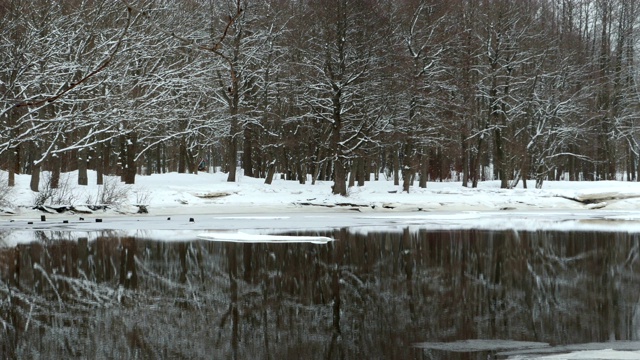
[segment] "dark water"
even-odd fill
[[[432,344],[471,339],[494,339],[564,344],[638,339],[640,284],[638,234],[585,232],[441,231],[406,231],[353,233],[346,230],[308,234],[334,237],[337,241],[327,244],[243,244],[200,241],[163,242],[116,236],[100,236],[95,240],[80,239],[66,240],[47,239],[13,248],[0,248],[0,357],[4,359],[455,359],[486,359],[497,351],[452,352]]]

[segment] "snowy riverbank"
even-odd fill
[[[547,211],[552,210],[587,210],[596,208],[612,210],[640,210],[640,183],[615,181],[584,182],[552,181],[545,182],[542,189],[528,188],[500,189],[498,181],[481,182],[478,188],[465,188],[458,182],[429,182],[426,189],[412,187],[410,193],[402,192],[401,186],[395,186],[391,180],[368,181],[364,187],[351,187],[347,197],[331,195],[331,182],[319,182],[314,185],[275,179],[272,185],[265,185],[262,179],[239,176],[237,182],[232,183],[226,182],[226,174],[220,173],[179,174],[170,173],[147,176],[136,176],[136,185],[125,185],[119,182],[118,187],[127,188],[127,195],[118,206],[110,206],[110,214],[134,213],[138,210],[133,205],[144,204],[151,215],[168,215],[188,212],[193,214],[270,213],[281,211],[305,211],[358,209],[363,211],[444,211],[527,210]],[[29,175],[17,175],[15,187],[9,197],[10,206],[4,209],[15,213],[11,217],[31,216],[39,211],[32,210],[36,194],[29,190]],[[90,186],[76,186],[76,173],[63,175],[63,182],[69,187],[65,190],[72,194],[69,205],[80,206],[97,203],[96,196],[102,189],[95,184],[95,173],[90,173]]]
[[[48,213],[33,208],[37,194],[29,190],[29,176],[17,175],[16,182],[0,220],[0,229],[31,229],[25,225],[31,220],[41,228],[55,226],[64,229],[88,229],[181,230],[187,229],[214,230],[247,230],[267,232],[263,229],[304,229],[350,227],[362,229],[381,226],[427,226],[434,229],[469,228],[496,229],[603,229],[607,231],[640,231],[640,183],[612,181],[589,182],[549,181],[540,189],[500,189],[497,181],[481,182],[478,188],[465,188],[458,182],[430,182],[425,190],[414,186],[409,193],[404,193],[388,179],[368,182],[362,187],[351,187],[349,197],[331,195],[331,182],[319,182],[314,185],[276,179],[271,186],[264,184],[263,180],[240,176],[236,183],[228,183],[224,173],[179,174],[175,173],[136,177],[136,185],[126,185],[112,181],[105,187],[94,185],[76,186],[75,172],[62,177],[69,197],[65,204],[76,210],[58,213],[51,206]],[[109,204],[106,210],[90,210],[88,205],[100,204],[96,199],[109,185],[124,194],[115,204]],[[107,218],[111,219],[97,224],[94,218]],[[90,184],[95,184],[95,173],[90,173]],[[50,221],[45,224],[39,221],[43,215]],[[148,213],[140,215],[140,204]],[[64,227],[59,223],[68,220]]]

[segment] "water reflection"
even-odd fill
[[[566,344],[597,341],[638,339],[638,234],[583,232],[441,231],[353,232],[343,229],[331,233],[291,234],[334,237],[337,241],[324,244],[225,243],[206,241],[162,242],[103,234],[95,238],[51,239],[43,235],[41,241],[0,249],[0,320],[1,324],[0,353],[1,358],[188,359],[484,359],[496,351],[455,352],[429,345],[464,339],[489,339]]]

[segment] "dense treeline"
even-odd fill
[[[408,191],[415,179],[422,188],[428,180],[458,179],[467,187],[486,179],[499,179],[505,189],[533,179],[539,187],[545,179],[595,180],[610,179],[637,180],[638,142],[635,126],[639,104],[635,56],[640,3],[629,0],[482,0],[478,1],[398,0],[253,1],[243,0],[143,1],[83,0],[0,0],[0,168],[8,172],[11,186],[16,173],[32,174],[32,190],[37,191],[41,171],[50,171],[54,187],[60,172],[78,170],[80,185],[87,182],[86,170],[96,170],[101,183],[103,174],[120,175],[125,182],[134,183],[135,176],[172,171],[191,172],[221,168],[232,182],[241,168],[244,176],[263,177],[268,184],[276,172],[296,181],[334,180],[333,193],[346,194],[348,186],[363,185],[370,175],[385,172]]]

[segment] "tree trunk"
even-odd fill
[[[629,145],[627,149],[628,151],[628,181],[636,181],[637,177],[636,172],[636,157],[631,145]]]
[[[8,169],[8,186],[10,187],[14,187],[15,185],[15,169],[11,164]],[[13,160],[13,157],[9,154],[10,160]],[[11,154],[12,151],[10,149],[9,152]]]
[[[19,163],[19,158],[15,150],[10,147],[7,152],[7,163],[6,163],[8,174],[7,184],[10,188],[15,186],[15,180],[16,168],[18,168],[15,163]],[[6,119],[2,122],[6,121],[7,128],[12,129],[16,122],[18,118],[18,114],[15,107],[7,112]],[[15,136],[14,130],[10,130],[8,135],[10,139],[13,139]],[[5,165],[5,164],[0,163],[0,166]]]
[[[228,95],[229,107],[231,119],[228,153],[227,152],[228,160],[228,172],[227,182],[236,182],[237,157],[238,147],[237,137],[239,133],[240,127],[238,119],[239,104],[240,98],[239,92],[240,88],[240,84],[238,79],[235,75],[235,62],[238,58],[234,58],[234,62],[231,67],[232,77],[232,83]],[[239,32],[236,37],[236,49],[238,49],[241,33]]]
[[[178,173],[186,173],[187,165],[186,166],[187,154],[186,147],[184,138],[180,142],[179,146],[178,167]]]
[[[307,175],[305,170],[303,169],[305,168],[301,160],[296,163],[296,168],[297,176],[299,183],[304,185],[306,182]]]
[[[264,163],[264,154],[260,151],[257,156],[254,157],[256,166],[254,168],[254,177],[259,178],[260,178],[264,177],[266,173]]]
[[[509,187],[506,165],[506,162],[502,134],[501,129],[497,128],[494,130],[495,150],[496,159],[495,163],[501,183],[501,188],[505,189]]]
[[[333,162],[333,176],[334,184],[332,187],[332,193],[338,195],[347,196],[346,177],[346,171],[343,160],[342,151],[340,147],[341,137],[341,124],[339,121],[334,124],[333,131],[331,135],[331,146],[334,155]]]
[[[243,131],[243,160],[242,164],[244,173],[244,176],[252,177],[254,176],[253,167],[253,156],[252,152],[253,142],[252,131],[250,126],[246,125]]]
[[[164,169],[162,161],[162,148],[163,150],[162,144],[161,144],[156,147],[155,152],[155,173],[161,174],[164,173]]]
[[[352,187],[355,186],[355,181],[357,165],[357,159],[354,159],[351,164],[351,167],[348,180],[348,187]]]
[[[480,159],[480,150],[483,143],[482,136],[478,136],[478,140],[475,149],[473,150],[473,154],[470,161],[471,165],[470,172],[470,176],[472,183],[472,188],[477,188],[479,180],[480,174],[480,168],[481,164]]]
[[[321,173],[322,168],[325,161],[322,157],[324,156],[324,152],[323,152],[321,147],[318,146],[316,152],[315,160],[314,165],[314,169],[312,173],[312,185],[316,185],[315,184]]]
[[[465,133],[461,133],[461,142],[462,164],[462,170],[463,174],[462,181],[462,186],[467,187],[470,179],[470,172],[469,153],[467,140],[467,136]]]
[[[529,172],[529,157],[525,154],[523,157],[522,163],[521,178],[523,182],[523,188],[527,190],[527,180]]]
[[[232,121],[230,138],[228,140],[227,159],[228,173],[227,182],[236,182],[237,155],[237,146],[238,148],[237,139],[235,133],[238,127],[237,119],[233,115]]]
[[[394,147],[392,150],[392,161],[393,171],[394,185],[396,186],[400,185],[399,184],[400,167],[398,150]]]
[[[545,177],[544,170],[541,164],[537,167],[536,178],[536,183],[535,185],[536,189],[541,189],[543,184],[544,178]]]
[[[149,150],[146,154],[145,152],[144,161],[144,170],[139,173],[146,176],[150,175],[153,171],[153,151]],[[146,144],[142,146],[146,148]]]
[[[105,144],[101,142],[101,143],[98,144],[97,151],[98,157],[96,163],[96,184],[99,185],[103,185],[104,181],[103,177],[105,168],[105,162],[104,158],[105,156],[105,152],[104,150]]]
[[[127,143],[127,175],[125,180],[125,184],[135,184],[135,177],[137,172],[137,168],[135,159],[137,151],[137,133],[131,133],[129,139]]]
[[[404,160],[402,165],[403,185],[403,191],[409,194],[412,180],[415,171],[413,165],[413,161],[412,148],[411,143],[407,142],[404,148]]]
[[[333,154],[333,168],[334,166],[333,176],[334,184],[332,188],[332,193],[338,195],[347,196],[346,175],[346,171],[344,163],[344,157],[341,146],[342,136],[341,92],[337,91],[332,98],[333,108],[333,122],[334,120],[331,136],[331,141],[330,143]]]
[[[32,165],[31,172],[30,185],[30,189],[34,192],[39,192],[40,172],[40,166],[39,164],[37,165]]]
[[[365,185],[365,181],[370,177],[368,172],[367,170],[368,166],[365,165],[369,162],[369,158],[359,158],[358,163],[357,172],[358,176],[357,177],[357,186],[361,187]]]
[[[421,165],[420,175],[419,186],[421,188],[427,188],[428,177],[429,167],[429,155],[427,151],[426,146],[423,150],[423,155],[422,153],[420,161]]]
[[[197,174],[198,172],[199,165],[200,161],[196,161],[196,157],[194,156],[193,152],[190,148],[186,148],[186,161],[189,173],[193,174]]]
[[[123,137],[125,142],[123,147],[124,151],[121,157],[122,165],[122,173],[121,180],[126,184],[135,184],[136,166],[135,158],[136,154],[137,136],[136,132],[132,132]]]
[[[78,178],[78,185],[88,185],[88,173],[87,165],[88,165],[86,156],[87,154],[87,150],[83,148],[78,150],[77,155]]]
[[[9,156],[8,177],[8,186],[12,187],[15,186],[15,175],[20,173],[20,152],[18,147],[10,148],[8,152]]]
[[[115,166],[116,162],[112,158],[112,151],[115,155],[114,143],[111,139],[110,141],[103,143],[103,173],[106,175],[117,175]],[[119,159],[116,156],[115,160]]]
[[[61,167],[60,158],[57,154],[53,154],[51,157],[50,164],[51,168],[50,169],[51,171],[50,186],[53,190],[59,188],[60,183],[61,171]]]
[[[267,167],[267,172],[264,183],[268,185],[271,185],[272,183],[275,171],[275,165],[276,161],[274,160],[270,162]]]
[[[409,193],[410,191],[412,168],[408,165],[404,165],[402,170],[403,174],[403,192]]]
[[[332,193],[335,194],[345,196],[347,195],[346,178],[346,170],[343,163],[341,159],[337,159],[333,161],[334,169],[334,184],[332,188]]]

